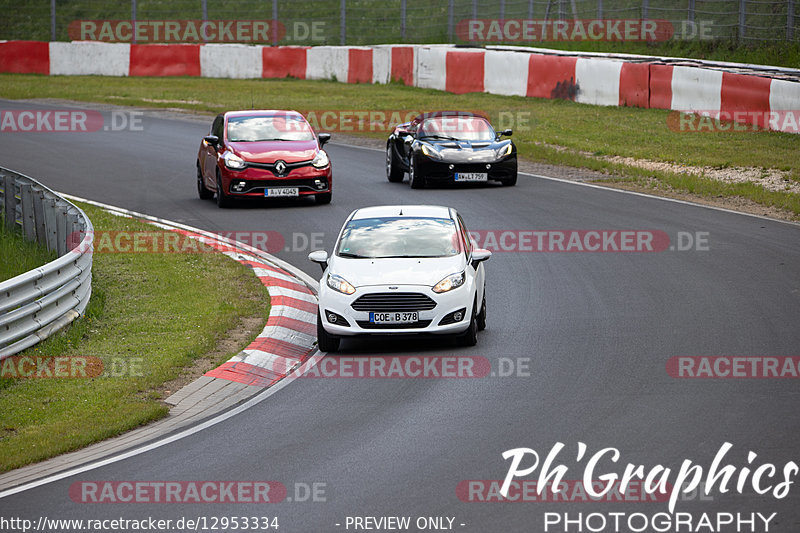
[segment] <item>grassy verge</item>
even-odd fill
[[[212,351],[215,365],[227,359],[250,341],[254,334],[222,353],[217,345],[245,317],[259,317],[264,324],[269,313],[268,294],[251,270],[219,254],[116,254],[95,254],[93,272],[93,295],[84,317],[63,332],[21,354],[35,357],[66,356],[96,357],[103,361],[104,375],[95,378],[53,379],[0,379],[0,471],[5,471],[79,448],[165,416],[168,410],[161,401],[165,395],[163,385],[179,376],[183,369]],[[96,231],[153,231],[153,227],[132,220],[113,216],[90,205],[81,205],[93,222]]]
[[[46,248],[25,240],[19,232],[6,230],[4,222],[0,219],[0,259],[0,282],[4,281],[43,265],[57,258],[57,253],[48,251]]]
[[[588,168],[609,173],[611,180],[632,180],[703,196],[722,197],[740,196],[756,203],[785,210],[792,216],[800,218],[800,199],[797,194],[770,191],[754,184],[732,184],[683,173],[644,169],[605,160],[604,156],[617,156],[718,169],[751,167],[784,171],[789,181],[800,182],[800,136],[786,133],[721,131],[681,132],[668,127],[669,110],[592,106],[569,101],[500,96],[480,93],[459,95],[398,85],[343,84],[329,81],[275,80],[211,80],[195,78],[130,78],[38,76],[0,74],[0,98],[55,98],[160,108],[179,108],[198,112],[213,113],[236,108],[283,108],[304,111],[372,111],[456,109],[482,110],[488,114],[499,128],[512,128],[520,156],[535,161]],[[388,134],[385,128],[364,132],[356,131],[351,122],[342,122],[344,133],[383,139]]]

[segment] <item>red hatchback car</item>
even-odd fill
[[[214,118],[210,133],[202,140],[197,159],[197,188],[200,199],[210,199],[216,195],[218,207],[228,207],[235,198],[314,196],[317,203],[324,204],[331,202],[332,190],[332,168],[328,157],[322,146],[331,138],[329,133],[316,134],[303,116],[295,111],[264,110],[229,111]]]

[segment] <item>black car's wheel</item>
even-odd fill
[[[226,208],[231,207],[232,201],[228,195],[224,193],[221,178],[218,170],[217,169],[216,182],[217,189],[216,194],[216,203],[219,208]]]
[[[512,186],[516,185],[517,181],[517,172],[513,173],[513,177],[502,181],[503,186]]]
[[[483,331],[486,327],[486,304],[485,287],[484,289],[484,294],[481,307],[481,310],[476,317],[478,331]]]
[[[409,180],[411,188],[417,189],[424,188],[425,184],[424,177],[420,175],[416,168],[414,161],[414,157],[412,153],[409,159]]]
[[[398,168],[391,143],[387,143],[386,156],[386,163],[387,177],[388,181],[396,183],[397,182],[402,182],[404,176],[404,172]]]
[[[318,194],[315,195],[315,199],[316,203],[321,205],[330,203],[332,199],[332,194],[333,193],[329,192],[328,193],[324,193]]]
[[[322,324],[322,320],[320,315],[318,312],[317,323],[317,337],[319,350],[325,352],[335,352],[339,349],[340,340],[339,338],[331,335],[326,332]]]
[[[206,188],[204,183],[200,166],[198,160],[197,165],[197,189],[199,198],[203,200],[207,200],[213,198],[214,192]]]

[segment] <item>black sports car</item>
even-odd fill
[[[508,129],[497,133],[486,118],[469,112],[441,112],[421,114],[409,122],[396,126],[388,139],[386,150],[387,179],[392,182],[402,182],[405,172],[409,172],[409,181],[412,188],[422,188],[427,183],[449,183],[499,181],[505,185],[515,185],[517,180],[517,156],[515,144],[509,139],[500,139],[513,133]]]

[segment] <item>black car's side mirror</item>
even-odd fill
[[[215,135],[209,135],[204,137],[204,141],[209,145],[210,145],[216,149],[216,148],[219,143],[219,138]]]
[[[320,148],[331,139],[331,134],[329,133],[319,133],[318,137]]]
[[[512,136],[513,132],[513,130],[511,129],[506,129],[498,133],[498,138],[501,136]]]
[[[409,145],[414,141],[414,137],[411,135],[407,135],[403,137],[403,141],[404,143]]]

